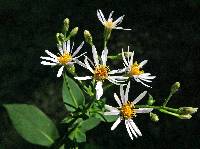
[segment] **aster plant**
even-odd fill
[[[152,87],[151,82],[157,77],[148,72],[142,67],[147,63],[147,59],[140,62],[134,61],[134,54],[138,54],[131,50],[130,52],[129,45],[126,53],[123,49],[121,53],[114,55],[110,55],[110,49],[107,44],[110,39],[113,29],[131,30],[117,26],[122,23],[124,15],[114,21],[112,17],[113,15],[113,10],[110,14],[107,20],[106,20],[102,11],[97,9],[97,17],[104,28],[103,37],[103,42],[102,50],[97,50],[90,31],[84,30],[84,37],[86,44],[88,44],[91,50],[87,49],[87,54],[83,42],[76,48],[74,48],[76,44],[72,42],[78,31],[77,27],[69,31],[69,18],[65,19],[62,32],[56,34],[58,54],[54,54],[49,50],[45,50],[45,53],[49,56],[41,56],[41,64],[55,67],[59,67],[57,78],[62,76],[63,80],[62,95],[67,114],[58,127],[60,126],[59,132],[58,129],[55,125],[43,112],[33,105],[21,104],[6,104],[4,105],[14,126],[18,132],[23,138],[31,143],[51,148],[60,149],[68,148],[75,149],[79,148],[79,143],[86,142],[86,132],[98,126],[101,122],[108,123],[113,123],[111,127],[111,131],[118,131],[117,128],[120,123],[124,123],[130,141],[142,136],[142,130],[137,127],[137,121],[136,116],[139,118],[141,114],[145,113],[145,115],[155,122],[159,121],[158,111],[159,112],[181,119],[190,119],[193,113],[197,112],[197,108],[189,107],[182,107],[174,108],[167,105],[173,95],[179,90],[180,86],[179,82],[174,83],[171,87],[168,97],[164,99],[162,104],[158,105],[153,97],[145,91],[141,91],[142,93],[138,96],[133,96],[128,92],[135,89],[130,85],[134,83],[139,86],[143,86],[148,89]],[[119,61],[123,62],[119,68],[112,70],[108,59],[112,61]],[[104,92],[114,87],[116,93],[110,93],[114,97],[109,100],[109,104]],[[142,99],[146,104],[139,105],[138,103]],[[78,68],[86,71],[76,71]],[[114,101],[116,101],[119,106],[115,106]]]

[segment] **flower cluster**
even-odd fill
[[[162,106],[152,106],[155,101],[149,94],[148,105],[135,105],[146,95],[147,91],[143,91],[139,96],[132,101],[130,101],[128,96],[131,85],[131,81],[135,81],[147,87],[152,87],[148,84],[157,77],[150,74],[152,73],[145,72],[143,67],[149,61],[144,60],[139,63],[134,60],[134,51],[130,51],[129,45],[126,53],[122,47],[122,52],[117,55],[117,59],[123,61],[122,67],[113,71],[107,61],[109,56],[109,51],[107,44],[110,38],[113,29],[131,30],[117,26],[123,22],[124,15],[114,21],[112,17],[114,11],[110,12],[108,19],[106,20],[101,10],[97,10],[97,17],[104,27],[103,40],[104,46],[100,56],[94,44],[92,36],[89,31],[85,30],[84,33],[85,40],[91,47],[92,60],[87,56],[85,52],[77,56],[80,50],[83,49],[84,43],[83,41],[73,53],[74,42],[71,46],[71,37],[76,35],[78,28],[74,28],[68,35],[69,25],[69,19],[65,19],[64,24],[64,33],[57,33],[57,38],[58,42],[57,46],[60,53],[56,55],[46,49],[45,51],[48,57],[41,56],[42,62],[40,64],[54,66],[60,66],[57,75],[57,77],[64,75],[64,83],[66,83],[66,72],[71,73],[78,84],[83,88],[80,90],[75,83],[71,83],[71,87],[68,81],[66,89],[70,92],[63,98],[67,98],[66,103],[69,111],[73,113],[72,115],[76,115],[77,120],[74,120],[75,124],[81,121],[84,122],[85,116],[89,119],[94,116],[95,117],[99,113],[103,115],[103,120],[105,120],[104,116],[117,116],[116,120],[112,126],[111,130],[115,129],[121,121],[124,121],[128,134],[133,141],[133,137],[143,136],[141,132],[133,120],[139,113],[150,113],[150,118],[154,121],[158,121],[159,119],[157,115],[151,112],[154,108],[163,113],[169,114],[177,117],[181,119],[190,119],[192,114],[196,112],[198,108],[186,107],[176,109],[165,107],[170,99],[178,90],[180,83],[176,83],[172,88],[169,97],[164,102]],[[114,107],[106,104],[104,100],[101,100],[104,92],[107,88],[106,84],[119,86],[120,90],[120,99],[116,92],[114,93],[114,97],[119,107]],[[90,71],[90,74],[86,76],[80,76],[76,74],[75,69],[76,64]],[[84,104],[85,100],[82,96],[82,90],[90,96],[91,100],[88,104]],[[91,80],[90,85],[84,80]],[[99,106],[99,102],[103,102],[103,106]],[[72,73],[70,72],[70,68],[74,68]],[[85,59],[80,60],[81,56]],[[74,95],[72,95],[72,91],[74,91]],[[81,114],[79,110],[83,110]],[[76,93],[78,98],[75,98]],[[92,112],[97,111],[95,114]],[[70,98],[67,96],[73,96]],[[67,101],[69,99],[73,101]],[[78,113],[75,113],[77,109]],[[80,117],[84,115],[84,118]],[[79,96],[79,92],[81,92]]]

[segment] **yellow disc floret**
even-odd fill
[[[144,71],[142,70],[140,70],[139,64],[136,62],[138,61],[134,62],[134,63],[131,67],[131,69],[129,73],[131,74],[129,75],[139,75],[144,73]]]
[[[130,119],[136,116],[136,113],[134,109],[134,105],[130,102],[128,101],[127,103],[123,105],[120,109],[120,113],[123,118],[126,119]]]
[[[94,72],[94,76],[95,80],[102,80],[100,81],[107,79],[108,75],[109,69],[107,66],[103,65],[97,65],[95,68]]]
[[[67,52],[62,55],[58,57],[57,58],[60,63],[60,64],[64,65],[71,61],[72,59],[72,57],[70,53]]]
[[[114,22],[113,24],[112,20],[109,20],[104,22],[104,26],[109,29],[113,29],[114,27]]]

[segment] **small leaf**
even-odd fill
[[[77,127],[78,128],[76,128],[70,133],[68,137],[72,140],[74,140],[79,143],[84,142],[86,142],[86,136],[84,132],[82,131],[81,130],[81,129]]]
[[[62,89],[63,100],[67,109],[68,110],[73,112],[74,111],[81,105],[84,105],[85,103],[85,98],[82,92],[82,91],[74,80],[73,80],[66,75],[64,75],[63,90]]]
[[[100,119],[95,118],[91,117],[93,118],[88,118],[90,119],[85,120],[82,122],[81,122],[80,126],[79,126],[82,131],[85,132],[92,129],[98,125],[101,121]]]
[[[52,121],[41,111],[36,107],[32,105],[20,104],[7,104],[3,106],[6,108],[6,109],[13,124],[17,131],[23,138],[31,143],[46,146],[51,146],[54,142],[59,136],[57,129]]]
[[[104,115],[101,113],[95,113],[93,116],[96,118],[101,119],[101,121],[106,122],[113,122],[117,120],[118,116],[114,115]]]

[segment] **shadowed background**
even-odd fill
[[[44,50],[47,49],[56,53],[56,45],[55,34],[61,30],[63,20],[67,17],[70,19],[70,27],[79,26],[79,34],[74,39],[76,48],[83,40],[83,32],[85,28],[93,34],[94,42],[101,53],[102,49],[102,40],[103,26],[98,20],[96,14],[96,9],[102,9],[106,17],[114,10],[114,19],[124,14],[126,15],[121,26],[125,28],[132,28],[132,31],[124,31],[118,30],[113,31],[111,39],[108,45],[109,49],[109,54],[116,54],[121,52],[121,48],[127,49],[128,44],[135,53],[135,60],[141,61],[145,59],[149,60],[148,64],[144,66],[146,72],[150,72],[158,77],[152,83],[152,89],[146,89],[155,97],[157,104],[161,103],[168,94],[171,84],[177,81],[181,82],[181,89],[172,99],[169,104],[176,106],[199,106],[200,86],[199,80],[200,70],[200,1],[196,0],[166,1],[162,0],[158,2],[142,0],[138,1],[118,0],[114,1],[110,0],[104,1],[77,0],[72,1],[66,0],[36,0],[32,1],[18,0],[0,0],[0,97],[0,105],[7,103],[26,103],[36,105],[52,119],[58,126],[60,121],[65,116],[66,111],[62,103],[61,94],[62,78],[56,78],[58,68],[51,68],[40,64],[40,56],[45,55]],[[143,137],[131,141],[127,133],[125,128],[122,124],[114,131],[110,131],[111,124],[102,124],[87,134],[87,144],[82,144],[81,148],[93,149],[112,148],[133,148],[140,149],[144,148],[181,149],[198,149],[200,145],[200,129],[199,124],[200,114],[196,113],[191,120],[180,120],[167,115],[159,114],[160,118],[159,122],[155,123],[150,120],[148,115],[142,115],[135,118],[135,122],[143,133]],[[24,148],[37,149],[42,149],[43,147],[32,145],[19,136],[13,127],[4,109],[0,107],[0,145],[6,149],[20,149]],[[129,96],[133,98],[147,88],[137,83],[132,83],[131,93]],[[108,98],[109,103],[116,104],[113,99],[113,94],[106,92],[105,94]],[[82,51],[87,51],[91,56],[91,48],[85,45]],[[124,67],[119,63],[108,61],[116,67]],[[118,92],[118,87],[115,87],[115,92]]]

